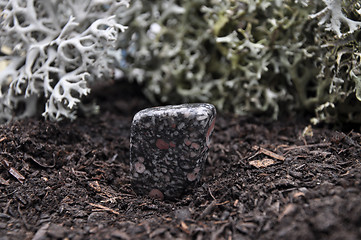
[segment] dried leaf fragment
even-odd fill
[[[181,230],[186,233],[189,234],[190,234],[189,228],[188,228],[187,224],[183,221],[181,221],[180,226]]]
[[[249,164],[257,168],[261,168],[270,166],[276,163],[277,162],[272,159],[268,158],[265,158],[261,160],[255,160],[249,161]]]

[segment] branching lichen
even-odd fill
[[[330,31],[334,31],[337,35],[338,37],[342,37],[345,34],[353,33],[353,32],[361,27],[361,22],[355,21],[351,19],[350,19],[344,15],[342,5],[343,0],[323,0],[323,1],[326,5],[326,7],[321,11],[315,14],[310,15],[311,18],[321,18],[319,22],[320,26],[321,25],[325,24],[326,28],[326,30]],[[343,28],[348,29],[343,34],[341,30],[342,24],[343,24],[347,25]]]
[[[315,112],[314,123],[339,121],[361,123],[361,48],[359,43],[361,34],[361,1],[327,0],[320,1],[298,0],[279,0],[275,1],[257,0],[197,0],[193,1],[179,0],[133,0],[127,10],[120,8],[127,4],[126,0],[110,1],[60,1],[31,0],[27,1],[13,0],[9,1],[0,0],[0,8],[4,10],[0,19],[0,44],[11,52],[0,56],[0,62],[5,60],[8,68],[0,73],[0,118],[7,120],[33,114],[35,102],[44,97],[46,101],[44,116],[54,119],[65,117],[74,118],[74,109],[81,103],[80,98],[88,93],[93,82],[111,76],[115,59],[130,80],[138,82],[150,100],[157,103],[212,102],[219,110],[234,112],[238,114],[266,113],[275,118],[283,111],[302,109]],[[128,25],[130,29],[118,35],[125,28],[117,22]]]
[[[304,109],[315,112],[317,121],[361,121],[356,109],[360,108],[360,47],[359,43],[360,29],[360,10],[354,1],[328,0],[321,1],[295,0],[286,0],[270,1],[263,0],[243,1],[199,0],[190,2],[181,0],[158,1],[134,0],[131,8],[126,12],[126,23],[132,30],[121,36],[122,47],[127,50],[127,76],[143,84],[145,94],[155,102],[183,102],[208,101],[216,105],[220,110],[246,114],[261,112],[267,113],[276,118],[281,110]],[[344,114],[345,106],[353,101],[347,108],[348,114]],[[330,114],[324,114],[328,109]]]
[[[302,48],[304,40],[301,34],[293,35],[296,31],[300,32],[308,16],[307,10],[297,9],[295,3],[273,4],[267,1],[207,1],[203,0],[193,1],[139,1],[135,0],[128,11],[131,16],[126,24],[132,29],[121,36],[123,44],[132,39],[132,45],[122,46],[128,49],[128,59],[129,66],[125,70],[130,77],[145,85],[144,92],[154,101],[168,102],[189,101],[210,101],[222,110],[245,114],[260,112],[269,112],[275,118],[279,114],[279,102],[290,102],[294,98],[291,89],[292,80],[291,71],[296,72],[300,61],[309,58],[313,54]]]
[[[333,1],[325,1],[326,8],[320,12],[310,16],[320,20],[319,24],[320,26],[315,33],[315,45],[320,47],[318,54],[318,68],[319,72],[317,76],[317,87],[323,91],[317,101],[318,105],[315,109],[316,117],[312,119],[313,123],[323,122],[348,122],[361,123],[361,101],[360,94],[361,90],[360,86],[361,72],[361,47],[359,43],[359,39],[361,32],[361,15],[360,8],[361,6],[359,1],[344,1],[337,0]],[[326,11],[326,15],[319,14]],[[336,8],[330,9],[333,5]]]
[[[40,99],[45,99],[46,103],[43,115],[47,118],[57,120],[65,118],[75,119],[75,108],[80,102],[81,97],[88,94],[91,86],[94,81],[110,78],[114,69],[113,59],[107,51],[113,47],[119,32],[123,32],[127,28],[118,23],[115,17],[116,11],[129,4],[127,0],[113,1],[85,1],[31,0],[27,1],[17,0],[4,1],[0,0],[0,9],[3,10],[0,17],[0,39],[1,49],[11,49],[10,53],[0,56],[0,61],[7,61],[8,65],[0,73],[0,121],[4,122],[33,115],[37,106],[36,102]]]

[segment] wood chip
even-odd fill
[[[197,220],[201,220],[202,219],[206,216],[210,214],[211,214],[211,213],[214,209],[216,207],[217,201],[215,200],[213,200],[203,211],[197,219]]]
[[[9,173],[16,178],[19,182],[23,183],[25,181],[25,177],[16,170],[15,168],[11,167],[10,166]]]

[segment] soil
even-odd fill
[[[271,121],[264,117],[239,117],[228,114],[218,114],[207,164],[200,184],[193,190],[175,201],[162,201],[143,196],[137,196],[131,187],[129,172],[129,140],[131,120],[136,112],[151,105],[132,88],[121,83],[114,83],[118,86],[102,87],[91,96],[100,104],[101,114],[89,117],[81,116],[75,121],[50,122],[40,118],[32,118],[11,123],[0,127],[0,239],[198,239],[361,239],[361,135],[358,130],[334,130],[330,126],[308,127],[308,119],[297,115],[284,117],[277,121]]]

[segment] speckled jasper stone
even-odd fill
[[[148,195],[153,198],[162,199],[166,198],[171,199],[179,197],[187,190],[192,188],[199,181],[208,153],[210,138],[214,129],[216,113],[215,107],[210,104],[198,103],[200,104],[186,104],[171,106],[158,107],[145,109],[139,112],[134,116],[131,129],[130,150],[130,159],[133,190],[139,194]]]

